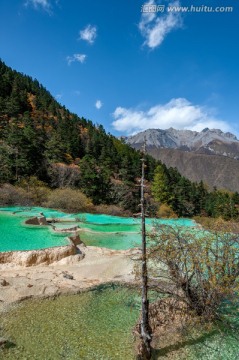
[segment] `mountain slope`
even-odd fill
[[[222,156],[201,154],[179,150],[169,149],[162,149],[148,148],[148,153],[157,159],[162,161],[167,167],[175,167],[184,176],[194,182],[200,182],[201,180],[208,185],[211,190],[214,186],[220,189],[225,189],[230,191],[239,192],[239,184],[238,180],[239,174],[239,161]]]
[[[135,209],[139,202],[139,189],[135,187],[134,181],[140,176],[141,166],[140,153],[136,151],[113,136],[106,133],[102,126],[96,126],[91,122],[72,113],[58,103],[48,91],[37,81],[12,69],[0,60],[0,184],[7,183],[15,184],[33,175],[54,188],[67,186],[80,188],[96,204],[117,204],[128,209]],[[156,165],[156,161],[148,156],[147,161],[146,180],[152,179],[154,169]]]
[[[124,214],[126,209],[132,213],[139,213],[140,194],[139,179],[141,175],[142,154],[113,136],[106,133],[102,126],[96,126],[91,122],[72,113],[58,103],[51,95],[38,81],[12,70],[0,60],[0,203],[7,205],[19,203],[20,199],[24,200],[24,204],[28,203],[30,186],[36,202],[41,205],[54,194],[54,189],[72,188],[77,189],[91,199],[94,205],[117,205],[109,208],[111,213],[119,210]],[[146,159],[145,176],[147,213],[154,217],[161,206],[172,214],[182,217],[202,214],[217,217],[222,215],[225,219],[238,217],[239,195],[216,191],[209,193],[203,183],[196,184],[181,176],[178,171],[172,168],[168,168],[147,154]],[[66,195],[69,203],[69,192],[63,191],[57,199],[57,207],[61,207]]]
[[[130,137],[126,138],[126,142],[136,149],[140,148],[146,138],[147,149],[148,153],[152,155],[155,159],[162,161],[167,167],[176,167],[181,174],[192,181],[203,181],[211,188],[216,187],[220,189],[226,189],[232,191],[239,191],[239,185],[238,181],[239,173],[239,142],[235,135],[228,133],[223,133],[221,130],[215,129],[210,130],[206,128],[201,132],[186,130],[176,130],[172,128],[166,130],[150,129]]]

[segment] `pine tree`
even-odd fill
[[[169,192],[169,188],[167,182],[167,177],[163,166],[162,165],[158,165],[155,170],[154,175],[154,176],[151,188],[154,199],[160,203],[170,203],[171,199],[172,199],[170,194]]]

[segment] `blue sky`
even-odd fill
[[[71,111],[104,126],[108,132],[118,135],[127,135],[149,128],[168,128],[201,130],[206,127],[217,128],[239,134],[239,43],[238,39],[239,27],[239,4],[237,0],[175,0],[169,1],[157,0],[0,0],[0,57],[6,64],[19,71],[38,79],[57,99]],[[190,11],[186,12],[180,11],[179,6],[189,7]],[[208,6],[205,12],[201,5]],[[231,6],[233,11],[224,9]],[[159,5],[165,5],[163,10]],[[173,6],[169,12],[168,6]]]

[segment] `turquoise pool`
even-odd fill
[[[0,252],[6,251],[29,250],[39,249],[57,246],[61,246],[69,244],[66,235],[54,233],[47,227],[28,226],[24,226],[24,219],[21,217],[7,213],[0,212]]]
[[[67,228],[77,225],[80,227],[80,234],[81,238],[87,245],[104,247],[119,250],[129,249],[133,247],[140,246],[141,242],[140,227],[140,219],[119,217],[101,214],[90,214],[86,213],[70,214],[51,209],[39,207],[2,207],[0,211],[0,251],[32,250],[64,245],[68,244],[67,233],[55,233],[50,226],[30,226],[24,224],[25,220],[34,216],[39,216],[42,212],[46,218],[57,219],[65,222],[55,223],[56,228]],[[157,220],[157,222],[170,225],[191,227],[195,225],[194,221],[187,219],[172,219],[168,220]],[[155,219],[146,219],[147,228],[149,231],[155,220]]]

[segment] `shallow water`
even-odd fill
[[[235,330],[228,328],[218,328],[210,332],[206,332],[199,335],[190,337],[183,345],[180,350],[176,353],[178,357],[175,359],[185,360],[183,359],[192,360],[235,360],[239,359],[239,331],[238,326]]]
[[[64,359],[77,360],[81,359],[90,360],[101,359],[105,360],[110,359],[118,359],[127,360],[134,359],[133,352],[133,342],[132,329],[138,319],[140,300],[136,291],[121,287],[102,287],[97,290],[84,293],[79,295],[65,296],[49,300],[42,300],[26,301],[17,308],[4,315],[2,323],[4,336],[17,346],[4,351],[2,355],[5,360],[27,359],[46,360]]]
[[[103,285],[95,290],[76,295],[62,296],[55,299],[37,300],[27,300],[3,315],[0,321],[0,336],[4,336],[10,341],[11,347],[0,352],[0,359],[13,360],[56,360],[60,359],[77,360],[91,360],[95,359],[110,360],[134,360],[134,340],[132,334],[132,330],[136,323],[140,312],[140,297],[138,291],[121,286],[111,285]],[[163,360],[169,359],[186,360],[235,360],[239,358],[238,329],[225,331],[222,327],[201,333],[192,332],[171,346],[165,346],[161,339],[159,339],[159,346],[154,353],[154,359]],[[152,302],[156,294],[150,294]],[[239,318],[237,313],[237,323]]]
[[[0,213],[0,251],[26,250],[30,250],[46,248],[50,247],[68,245],[69,241],[67,240],[66,235],[54,233],[47,226],[36,227],[38,226],[24,226],[24,219],[16,214],[15,215]]]
[[[84,243],[90,246],[96,246],[114,249],[115,250],[126,250],[130,248],[137,247],[141,246],[141,238],[139,233],[129,232],[109,233],[84,231],[83,229],[81,232],[80,230],[80,237]]]
[[[117,359],[128,360],[133,359],[133,340],[131,331],[139,315],[140,301],[138,295],[135,291],[121,287],[107,288],[74,296],[60,297],[54,300],[26,301],[0,319],[0,334],[5,336],[17,346],[0,353],[0,359],[13,360],[29,359],[34,360],[77,359]],[[57,227],[70,227],[77,224],[81,227],[80,234],[82,239],[86,244],[117,249],[125,249],[140,245],[140,235],[138,231],[140,227],[139,220],[131,218],[123,218],[104,215],[80,214],[67,214],[55,210],[40,208],[21,208],[13,207],[0,210],[0,251],[5,251],[10,246],[19,251],[24,245],[33,249],[54,246],[65,239],[66,234],[53,234],[49,227],[23,226],[24,220],[32,216],[39,216],[42,211],[46,217],[64,219],[70,222],[57,224]],[[174,353],[176,359],[183,359],[233,360],[239,358],[239,346],[238,335],[232,331],[222,331],[221,334],[207,335],[192,343],[185,341]],[[167,220],[162,222],[177,226],[193,226],[195,222],[185,219]],[[153,219],[147,219],[148,229],[153,223]],[[158,359],[164,359],[169,358],[159,354]],[[168,355],[172,356],[172,350],[169,349]],[[235,319],[239,319],[238,313]]]
[[[139,218],[129,217],[122,217],[109,215],[101,214],[95,214],[82,213],[78,214],[74,214],[75,217],[80,217],[86,222],[97,224],[126,224],[131,225],[140,224],[140,220]],[[162,224],[174,225],[183,226],[194,226],[195,224],[193,220],[189,219],[182,218],[178,219],[163,219],[157,220],[153,218],[145,218],[146,224],[152,225],[156,220]]]
[[[101,214],[90,214],[86,213],[68,214],[57,210],[39,207],[5,207],[0,209],[0,251],[21,250],[31,250],[63,245],[67,244],[67,233],[54,233],[49,226],[24,226],[24,222],[28,217],[39,216],[43,213],[46,218],[66,221],[66,223],[55,223],[56,228],[68,228],[77,225],[81,228],[80,234],[83,241],[88,245],[92,245],[121,250],[128,249],[136,246],[140,246],[141,241],[140,228],[140,219],[119,217]],[[190,219],[171,219],[169,220],[156,220],[162,224],[167,224],[175,226],[182,226],[191,227],[196,224]],[[156,219],[146,219],[147,229],[150,230]]]

